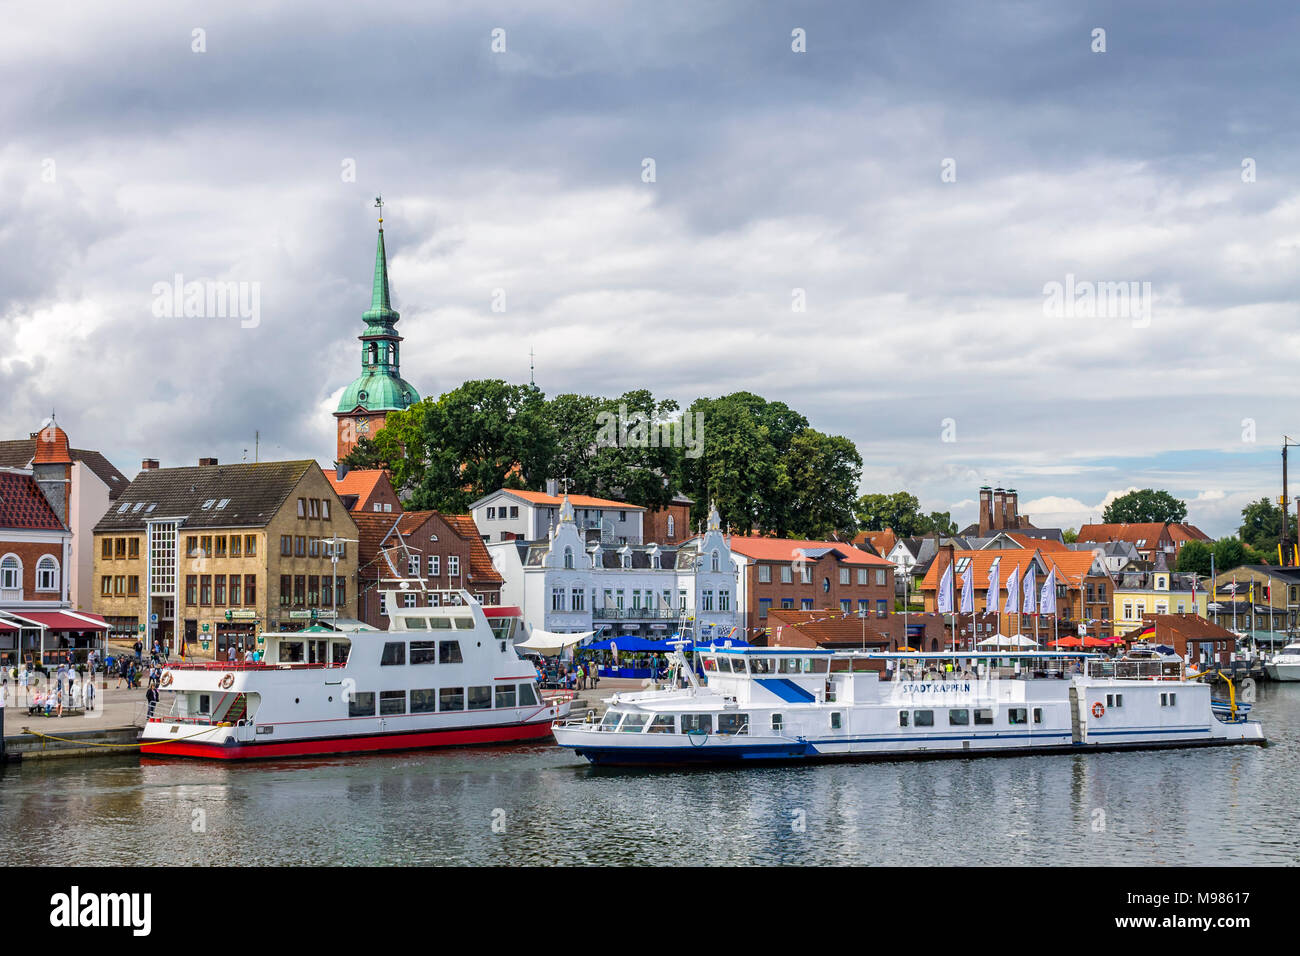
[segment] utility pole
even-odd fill
[[[1288,446],[1300,443],[1293,441],[1284,435],[1282,450],[1282,493],[1280,499],[1282,522],[1279,549],[1279,566],[1288,567],[1292,565],[1292,554],[1289,545],[1288,472]]]

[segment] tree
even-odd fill
[[[1077,542],[1078,534],[1077,529],[1071,528],[1063,532],[1063,541],[1068,544]]]
[[[1203,576],[1209,576],[1211,569],[1211,559],[1213,555],[1213,549],[1210,543],[1197,540],[1185,542],[1179,552],[1175,570],[1182,572],[1193,572]],[[1216,560],[1215,571],[1221,570],[1217,565]]]
[[[1117,497],[1104,509],[1103,518],[1104,523],[1135,523],[1182,522],[1187,514],[1186,503],[1174,497],[1166,491],[1147,488]]]
[[[1245,546],[1240,539],[1233,537],[1225,537],[1214,542],[1213,549],[1216,573],[1222,573],[1233,569],[1247,563],[1247,554]]]
[[[804,428],[794,436],[782,465],[792,496],[791,508],[785,533],[809,539],[824,540],[836,535],[851,537],[856,525],[853,508],[854,496],[862,468],[862,459],[853,443],[845,437],[826,435],[811,428]]]
[[[926,519],[919,513],[919,499],[904,490],[890,494],[875,493],[863,495],[857,499],[855,512],[861,531],[880,531],[891,529],[900,537],[910,537],[926,532]]]
[[[1247,505],[1242,511],[1243,523],[1240,528],[1240,537],[1246,544],[1259,551],[1269,562],[1276,562],[1278,544],[1280,543],[1282,526],[1282,509],[1266,497]],[[1294,515],[1287,515],[1288,538],[1292,544],[1296,543],[1296,519]]]
[[[949,512],[932,512],[923,519],[925,524],[918,533],[923,534],[936,533],[941,536],[952,536],[958,533],[958,525],[952,520]]]

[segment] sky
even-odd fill
[[[527,382],[531,349],[542,390],[615,395],[637,387],[680,402],[746,389],[793,406],[820,430],[851,437],[864,459],[862,491],[916,493],[923,507],[973,522],[979,485],[1014,486],[1035,525],[1077,527],[1129,488],[1162,487],[1188,502],[1190,519],[1214,536],[1233,532],[1248,501],[1279,494],[1282,434],[1300,435],[1295,409],[1300,296],[1299,7],[1290,3],[608,3],[266,2],[89,4],[51,0],[7,9],[0,60],[0,437],[25,437],[55,413],[75,447],[100,449],[130,477],[147,456],[167,466],[254,456],[333,460],[337,396],[359,371],[361,314],[369,305],[377,195],[382,193],[394,307],[401,311],[402,375],[426,396],[478,377]],[[166,314],[176,281],[238,283],[249,308],[195,316]]]

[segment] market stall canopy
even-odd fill
[[[1025,648],[1038,646],[1036,642],[1022,635],[997,635],[978,642],[977,647],[1010,647]]]
[[[25,611],[20,612],[8,612],[12,618],[54,631],[108,631],[107,622],[100,616],[84,612],[58,611]]]
[[[534,628],[526,641],[516,643],[515,647],[522,650],[535,652],[547,656],[555,656],[561,653],[565,648],[581,642],[592,636],[595,632],[591,631],[568,634],[551,632]]]

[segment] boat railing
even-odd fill
[[[1120,660],[1091,660],[1087,662],[1087,677],[1110,680],[1181,680],[1183,676],[1182,662],[1157,659]]]
[[[252,671],[298,669],[329,669],[347,666],[345,662],[320,663],[294,662],[277,663],[259,662],[188,662],[167,664],[163,669],[195,671],[206,670],[235,671]]]

